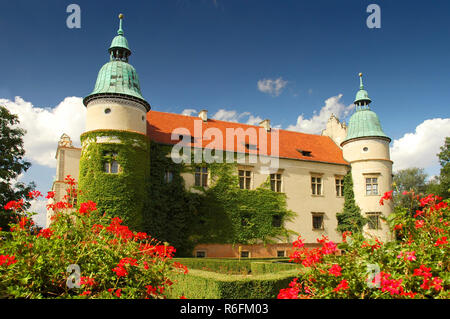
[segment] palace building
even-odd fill
[[[285,222],[284,227],[301,235],[307,245],[313,246],[323,234],[335,242],[341,242],[341,235],[337,230],[336,214],[342,211],[344,203],[344,177],[351,169],[355,201],[361,209],[361,214],[370,220],[364,228],[365,234],[385,241],[391,239],[388,225],[381,219],[391,214],[392,208],[388,203],[380,207],[379,201],[382,194],[392,188],[392,163],[390,159],[389,144],[391,140],[383,131],[376,113],[371,108],[371,101],[360,76],[360,85],[354,101],[356,107],[347,125],[332,115],[321,135],[316,135],[271,128],[269,120],[262,121],[259,126],[209,119],[207,110],[203,110],[195,117],[152,110],[149,102],[143,97],[137,72],[129,62],[131,52],[122,27],[123,16],[121,14],[119,29],[108,50],[110,60],[100,69],[93,91],[84,98],[83,102],[87,109],[86,130],[81,136],[82,148],[73,147],[70,137],[64,134],[58,144],[56,155],[57,164],[56,177],[52,189],[56,194],[54,199],[59,200],[65,195],[64,177],[70,175],[76,179],[86,198],[99,198],[97,192],[102,192],[101,199],[103,207],[112,209],[121,202],[126,202],[130,210],[130,215],[124,212],[128,225],[139,228],[146,200],[150,200],[144,186],[150,177],[149,142],[166,146],[179,146],[182,139],[182,146],[203,150],[211,146],[211,141],[204,137],[211,132],[221,137],[214,149],[229,153],[243,155],[244,160],[238,163],[235,173],[239,178],[239,188],[252,190],[267,182],[272,191],[286,194],[286,207],[295,214],[294,218]],[[269,244],[257,243],[250,245],[211,242],[198,244],[193,251],[195,257],[272,257],[287,256],[297,236],[293,235],[288,239]],[[207,164],[195,170],[181,173],[186,191],[198,192],[209,187],[214,183]],[[245,133],[243,138],[233,136],[232,143],[227,138],[230,130]],[[173,172],[165,171],[165,182],[171,182]],[[248,137],[248,132],[257,132],[256,138]],[[47,221],[48,225],[53,212],[47,211]],[[277,165],[267,168],[268,159]],[[180,138],[174,140],[174,132],[179,134]]]

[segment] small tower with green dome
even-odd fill
[[[129,62],[131,51],[122,27],[123,15],[119,14],[119,28],[108,49],[109,61],[103,65],[98,74],[93,91],[84,98],[83,102],[87,109],[86,130],[81,136],[82,148],[80,163],[79,187],[82,192],[80,196],[80,202],[91,200],[97,202],[98,210],[119,217],[134,229],[141,229],[143,208],[146,198],[147,185],[149,172],[149,144],[147,136],[147,113],[150,109],[150,105],[142,95],[138,76],[136,70]]]
[[[379,205],[380,196],[392,189],[392,162],[390,158],[389,144],[391,140],[383,131],[377,114],[372,110],[370,105],[372,101],[364,87],[362,77],[362,73],[359,73],[360,81],[360,87],[356,94],[355,101],[355,110],[349,121],[347,129],[347,133],[346,137],[341,144],[344,158],[349,162],[351,166],[354,188],[355,200],[361,209],[361,213],[370,220],[364,229],[366,234],[380,238],[383,240],[390,240],[390,235],[388,225],[382,221],[382,217],[386,217],[392,212],[392,208],[388,202],[382,206]]]

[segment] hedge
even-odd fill
[[[176,299],[183,296],[189,299],[272,299],[276,297],[281,289],[287,286],[292,279],[298,276],[299,271],[297,269],[285,271],[274,274],[266,274],[254,276],[238,275],[227,275],[195,269],[190,269],[188,274],[172,273],[169,277],[174,282],[166,297]]]
[[[195,269],[216,272],[224,274],[254,274],[271,273],[298,268],[298,265],[287,263],[279,263],[283,260],[287,261],[287,259],[260,258],[250,259],[236,259],[192,258],[175,258],[175,260],[185,265],[190,269]],[[263,265],[252,265],[256,262],[265,264]]]

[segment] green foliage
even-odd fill
[[[341,232],[347,231],[351,231],[353,233],[360,233],[367,222],[367,219],[362,216],[360,212],[361,211],[359,207],[356,203],[354,197],[353,184],[352,175],[350,171],[349,171],[344,178],[344,206],[342,212],[335,215],[338,221],[338,225],[337,230]]]
[[[308,250],[299,241],[294,244],[296,261],[305,265],[306,271],[302,274],[285,289],[280,292],[279,298],[312,298],[316,299],[337,298],[402,299],[408,298],[423,299],[431,298],[438,299],[450,299],[450,274],[449,276],[450,263],[448,242],[450,227],[449,219],[450,213],[448,202],[440,202],[436,196],[429,195],[425,197],[419,197],[420,210],[412,211],[403,207],[395,207],[394,212],[389,215],[388,220],[391,231],[398,234],[397,239],[383,243],[376,238],[368,238],[359,233],[347,237],[338,247],[343,251],[343,255],[337,255],[333,249],[334,243],[322,244],[321,248],[314,250]],[[403,195],[413,201],[417,197],[413,193]]]
[[[285,286],[298,274],[298,270],[294,270],[286,271],[274,274],[267,274],[255,276],[227,275],[211,272],[193,269],[187,275],[173,274],[170,279],[175,282],[168,296],[170,298],[177,298],[182,295],[189,299],[272,299],[276,297],[280,289]]]
[[[147,196],[149,169],[149,142],[146,136],[137,133],[122,131],[99,130],[82,134],[81,139],[83,150],[80,161],[80,168],[79,187],[81,191],[79,195],[79,202],[90,200],[96,202],[99,210],[120,218],[133,229],[143,230],[143,212]],[[105,173],[104,164],[112,160],[111,153],[117,153],[116,159],[122,169],[117,174]],[[104,139],[112,138],[97,144],[97,138]],[[120,143],[114,142],[114,139],[120,140]]]
[[[24,160],[25,151],[23,147],[23,138],[25,131],[17,126],[19,122],[17,115],[11,114],[6,107],[0,105],[0,194],[0,208],[2,208],[10,201],[24,199],[25,201],[25,207],[29,207],[26,195],[35,188],[34,183],[26,184],[19,182],[14,183],[14,180],[21,174],[27,171],[31,164]],[[17,217],[13,211],[5,211],[0,209],[0,229],[8,230],[8,224],[12,218]]]
[[[438,155],[439,160],[441,167],[439,181],[440,179],[440,191],[439,195],[445,199],[450,198],[450,137],[446,137],[444,145],[440,148],[441,152]]]
[[[146,234],[133,232],[117,218],[102,214],[96,210],[94,202],[87,205],[83,202],[78,210],[63,208],[57,209],[50,228],[42,230],[39,234],[33,234],[30,229],[29,213],[21,212],[21,222],[12,225],[12,232],[0,231],[0,298],[99,298],[104,299],[121,297],[126,298],[161,298],[166,293],[161,290],[151,292],[148,286],[169,288],[168,275],[179,268],[171,262],[173,247],[161,245],[154,239],[147,238]],[[69,265],[79,265],[80,271],[72,274],[67,270]],[[56,203],[54,207],[71,207],[66,203]],[[67,282],[75,284],[80,284],[79,288],[67,286]],[[77,269],[72,266],[71,271]]]
[[[181,174],[194,174],[196,165],[188,166],[181,164],[175,164],[169,156],[172,146],[160,145],[151,143],[151,151],[150,184],[148,194],[149,199],[145,213],[145,230],[162,240],[167,241],[177,248],[177,256],[190,256],[194,246],[199,243],[237,243],[248,244],[258,242],[270,243],[276,238],[287,238],[289,231],[283,226],[284,222],[292,218],[293,213],[286,208],[286,194],[272,192],[267,182],[253,190],[240,189],[235,164],[219,163],[208,164],[208,168],[212,181],[210,188],[194,187],[187,191]],[[166,171],[171,171],[173,178],[171,182],[166,182],[164,176]],[[273,224],[274,218],[280,218],[282,227]]]
[[[395,206],[405,206],[410,203],[408,199],[400,195],[406,191],[414,191],[416,194],[425,193],[427,186],[426,182],[427,174],[425,173],[423,168],[417,168],[409,168],[397,171],[394,175],[393,180],[393,184],[395,188],[395,192],[393,197]]]

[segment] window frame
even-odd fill
[[[207,253],[206,250],[196,250],[195,253],[195,258],[205,258],[207,257]],[[204,255],[203,257],[199,257],[198,254],[199,253],[203,253]]]
[[[122,168],[120,164],[117,160],[118,154],[117,152],[109,151],[105,152],[104,151],[103,159],[104,157],[103,171],[104,173],[109,174],[118,174],[122,172]],[[118,165],[117,166],[117,170],[116,172],[112,172],[112,169],[114,164]],[[105,159],[105,157],[109,157],[112,159]]]
[[[248,168],[238,168],[239,188],[242,189],[246,189],[250,190],[254,187],[252,187],[253,183],[253,170]],[[241,184],[241,183],[241,178],[243,182],[243,184]],[[243,174],[241,177],[241,172],[243,172]]]
[[[336,197],[344,197],[344,177],[342,176],[335,176],[335,183],[336,193]]]
[[[365,184],[365,196],[378,196],[380,195],[379,186],[379,177],[377,174],[376,176],[372,175],[365,175],[364,177],[365,181],[364,186]],[[376,194],[374,191],[374,185],[376,185]],[[368,187],[370,184],[370,189],[369,191]],[[368,180],[370,180],[369,184],[368,182]],[[376,180],[376,182],[373,181]]]
[[[197,187],[204,187],[204,188],[208,187],[209,181],[209,170],[207,166],[196,166],[194,172],[194,185]],[[197,176],[199,176],[199,183],[197,183]]]
[[[312,224],[312,230],[323,230],[325,229],[324,224],[324,219],[325,213],[321,212],[313,212],[311,213],[312,219],[311,218]],[[316,217],[320,217],[321,219],[321,226],[318,228],[315,227],[315,225],[316,225],[314,221]]]
[[[380,230],[381,228],[381,219],[382,213],[380,212],[367,212],[366,215],[367,220],[368,220],[367,224],[367,228],[370,230]],[[370,218],[372,217],[376,217],[376,223],[375,228],[371,227],[373,224],[373,220]]]
[[[323,175],[315,174],[311,174],[310,183],[311,181],[311,195],[314,196],[324,196],[323,186],[324,182]],[[320,189],[320,192],[318,192],[318,189]],[[318,180],[319,178],[320,182]],[[320,186],[319,188],[317,187]]]
[[[275,192],[282,193],[283,181],[283,172],[279,171],[278,172],[270,174],[269,176],[270,182],[270,186],[271,190]],[[276,178],[271,178],[274,177]]]

